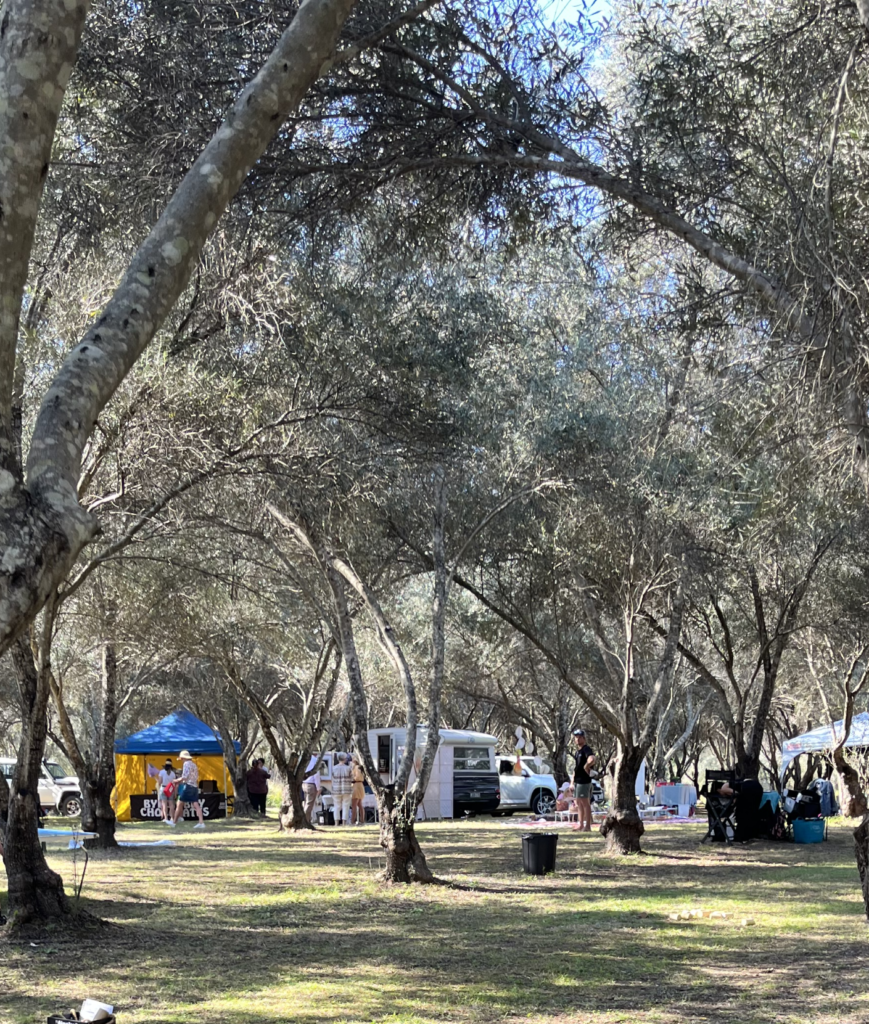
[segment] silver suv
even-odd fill
[[[78,778],[67,776],[56,762],[43,760],[38,789],[40,804],[46,813],[55,813],[70,817],[80,815],[82,807],[80,786]],[[16,762],[14,758],[0,758],[0,770],[10,784]]]
[[[516,811],[529,810],[536,815],[544,815],[555,811],[557,787],[554,777],[550,774],[539,773],[537,764],[530,758],[520,758],[521,775],[515,771],[516,761],[515,755],[496,755],[501,797],[495,815],[509,815]]]

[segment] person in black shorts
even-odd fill
[[[579,831],[591,831],[592,816],[591,805],[592,780],[589,771],[595,764],[595,756],[591,747],[587,744],[585,734],[582,729],[575,729],[573,735],[576,749],[571,753],[575,761],[574,784],[574,794],[579,815]]]

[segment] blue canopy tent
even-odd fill
[[[180,773],[181,762],[178,756],[181,750],[186,750],[196,758],[202,780],[223,781],[218,787],[227,798],[233,795],[232,781],[227,774],[219,738],[210,727],[186,708],[181,707],[153,725],[118,741],[114,745],[116,774],[115,807],[118,820],[130,820],[134,810],[130,797],[135,797],[136,808],[140,805],[142,797],[149,796],[156,807],[155,782],[148,770],[149,766],[154,770],[160,767],[165,760],[169,759]],[[236,753],[240,752],[240,742],[234,741]],[[155,809],[148,804],[149,813]]]
[[[791,762],[801,754],[829,752],[840,740],[844,731],[844,721],[840,720],[830,725],[822,726],[783,742],[781,776],[783,780],[786,771]],[[844,745],[849,748],[869,747],[869,712],[864,712],[853,716],[851,728]]]
[[[195,755],[204,755],[215,754],[222,755],[223,751],[218,737],[210,727],[186,708],[181,707],[154,724],[136,733],[115,742],[114,749],[116,754],[157,754],[184,749]],[[240,743],[235,741],[236,754],[240,752]]]

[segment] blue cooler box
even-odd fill
[[[824,819],[800,819],[793,822],[793,828],[794,842],[804,844],[819,843],[824,841],[826,824]]]

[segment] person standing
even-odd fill
[[[247,773],[246,779],[249,798],[253,809],[266,817],[266,802],[268,791],[268,781],[271,775],[264,767],[264,758],[259,758],[254,760],[253,764]]]
[[[576,729],[573,733],[575,748],[572,754],[575,761],[574,784],[574,795],[579,817],[579,831],[591,831],[592,816],[591,803],[592,780],[589,771],[595,765],[595,756],[591,747],[587,744],[584,730]]]
[[[357,760],[352,758],[350,763],[351,769],[351,823],[357,825],[363,825],[365,821],[365,811],[363,805],[365,794],[365,778],[363,770]]]
[[[175,788],[176,775],[171,760],[167,759],[158,774],[158,797],[161,814],[161,819],[163,823],[171,824],[176,809]]]
[[[199,771],[198,766],[189,751],[183,749],[178,756],[184,762],[177,794],[177,805],[174,817],[170,824],[174,827],[183,814],[186,804],[194,804],[199,821],[193,828],[205,828],[199,793]]]
[[[352,785],[351,770],[347,763],[348,755],[342,752],[337,755],[338,764],[332,767],[332,793],[334,804],[335,825],[342,823],[350,824],[350,814]]]
[[[302,790],[304,802],[304,812],[307,823],[311,825],[315,804],[320,792],[321,778],[317,765],[319,758],[314,754],[309,761],[307,770],[309,774],[303,779]]]

